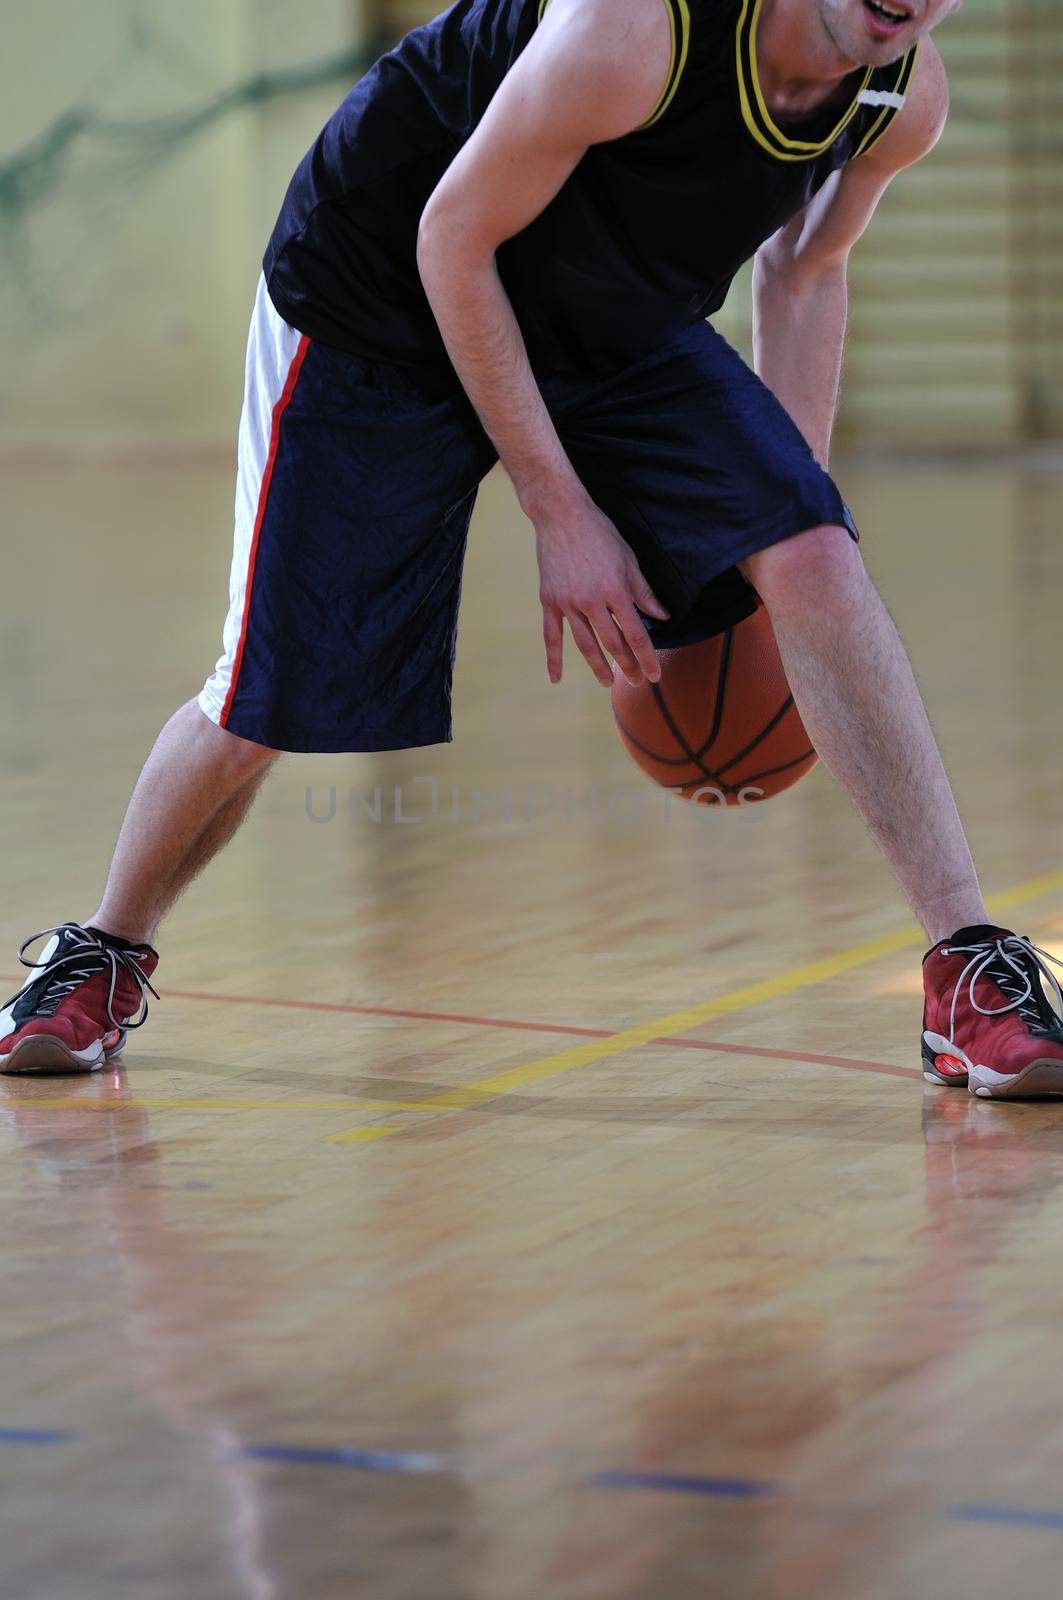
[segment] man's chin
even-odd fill
[[[882,69],[899,62],[916,41],[911,39],[903,43],[892,41],[873,44],[864,43],[851,57],[853,70],[864,69]]]
[[[836,29],[827,21],[827,30],[840,56],[849,64],[850,70],[887,67],[901,60],[917,41],[917,36],[912,37],[912,30],[905,28],[903,36],[889,39],[876,39],[864,28],[859,26]]]
[[[898,63],[912,47],[916,40],[910,40],[900,47],[894,44],[884,47],[884,53],[877,55],[874,60],[868,60],[864,65],[878,68],[885,67]]]

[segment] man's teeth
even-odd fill
[[[885,0],[865,0],[870,9],[891,23],[907,21],[907,13],[902,10],[896,10],[883,2]]]

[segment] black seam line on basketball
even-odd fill
[[[738,785],[709,770],[701,768],[700,776],[711,780],[711,786],[719,788],[728,793],[738,793],[740,788],[752,787],[761,780],[797,766],[810,759],[817,759],[817,752],[810,747],[806,752],[784,763],[748,776]],[[686,764],[687,758],[668,758],[659,755],[636,739],[623,721],[614,711],[614,720],[626,739],[639,750],[660,765],[681,766]],[[679,783],[676,787],[686,788],[698,783],[698,778],[690,778]]]
[[[684,758],[694,764],[705,777],[710,776],[709,771],[699,756],[694,751],[674,721],[660,688],[659,684],[650,683],[650,688],[655,701],[667,727],[684,753]]]
[[[702,776],[716,776],[703,764],[694,762],[692,757],[685,756],[675,757],[665,757],[645,745],[632,734],[630,730],[614,710],[614,720],[626,739],[640,751],[662,766],[683,767],[693,764],[697,765]],[[690,782],[696,781],[690,778]]]
[[[658,683],[650,685],[652,694],[666,725],[684,754],[684,758],[693,763],[706,778],[713,776],[703,759],[718,735],[722,722],[725,694],[731,656],[734,628],[729,628],[725,634],[721,654],[721,661],[714,712],[714,721],[708,738],[696,753],[673,719]],[[682,764],[674,761],[665,761],[670,765]],[[650,751],[643,752],[652,755]]]
[[[726,632],[721,650],[721,658],[713,723],[708,739],[694,755],[694,759],[700,763],[714,743],[722,725],[725,696],[733,650],[734,628],[729,628]]]
[[[803,754],[791,760],[776,766],[751,775],[743,779],[741,785],[725,785],[725,787],[738,788],[748,788],[756,784],[762,779],[770,777],[799,765],[810,759],[818,759],[816,751],[811,748]]]
[[[689,758],[685,756],[674,758],[664,757],[648,747],[635,737],[627,726],[614,710],[614,719],[618,728],[624,736],[633,746],[659,764],[673,766],[682,766],[687,765]]]
[[[641,752],[662,766],[682,767],[690,763],[696,764],[703,776],[723,781],[722,774],[737,761],[754,749],[759,742],[776,726],[781,717],[793,703],[791,695],[776,716],[753,741],[716,771],[709,768],[691,751],[679,757],[666,757],[642,743],[631,731],[614,709],[614,720],[626,739]],[[811,748],[807,753],[780,767],[769,769],[757,776],[766,776],[796,764],[817,753]]]
[[[754,738],[754,739],[727,761],[722,764],[719,770],[721,774],[733,766],[754,750],[776,727],[794,703],[792,695],[788,695],[777,713]]]
[[[728,795],[740,795],[742,791],[755,787],[760,781],[796,767],[811,759],[817,759],[817,752],[811,748],[803,754],[789,761],[744,777],[740,783],[734,783],[717,774],[710,774],[711,782],[707,784],[699,784],[698,788],[711,788]],[[684,789],[694,787],[695,779],[689,783],[681,785]]]
[[[817,759],[816,751],[810,748],[800,756],[771,768],[746,776],[738,783],[730,781],[719,774],[709,774],[711,782],[707,784],[698,784],[699,788],[709,787],[730,795],[738,795],[743,791],[755,786],[762,780],[800,765],[810,759]],[[694,787],[696,779],[680,786],[684,789]]]

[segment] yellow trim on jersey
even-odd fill
[[[873,123],[855,151],[851,159],[857,159],[869,150],[885,132],[892,121],[902,108],[886,106]],[[918,41],[902,59],[899,72],[891,92],[902,95],[906,93],[914,70],[920,46]]]
[[[671,47],[670,64],[665,84],[657,103],[647,119],[636,128],[635,132],[648,128],[660,120],[675,96],[688,57],[690,33],[690,16],[687,0],[664,0],[669,22]],[[541,22],[550,0],[538,0],[537,25]]]
[[[671,36],[671,62],[668,77],[662,94],[653,112],[639,127],[647,128],[657,122],[667,109],[676,93],[688,56],[690,33],[690,14],[686,0],[664,0],[668,11]]]
[[[756,36],[762,0],[744,0],[735,36],[737,74],[742,112],[747,127],[759,144],[777,159],[792,161],[809,160],[827,150],[857,113],[860,107],[859,95],[870,83],[874,69],[869,67],[850,105],[828,136],[823,141],[813,142],[789,139],[774,123],[762,94],[756,58]],[[748,48],[748,71],[746,56]]]

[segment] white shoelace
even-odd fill
[[[61,1002],[72,994],[79,984],[109,966],[110,974],[106,1011],[107,1018],[116,1030],[141,1027],[149,1014],[145,990],[158,998],[158,993],[129,952],[104,944],[80,925],[67,923],[38,932],[23,942],[17,957],[23,966],[40,974],[39,980],[47,978],[34,1004],[37,1015],[53,1015]],[[139,993],[140,1009],[128,1021],[121,1021],[114,1016],[113,1005],[120,971],[126,971]],[[73,934],[78,942],[63,953],[42,961],[26,959],[25,951],[39,940],[64,933]]]
[[[1027,1003],[1038,999],[1035,983],[1036,973],[1046,979],[1055,998],[1057,1015],[1063,1011],[1063,989],[1048,963],[1063,968],[1063,962],[1019,935],[1008,936],[971,945],[952,945],[943,950],[943,955],[968,954],[970,958],[955,984],[950,1015],[950,1037],[955,1038],[955,1017],[958,1000],[965,980],[972,1009],[984,1016],[994,1016],[1017,1010],[1028,1020],[1032,1018],[1022,1009]],[[979,1004],[975,995],[975,985],[989,967],[999,961],[1004,969],[993,973],[989,979],[1010,999],[1001,1007],[985,1008]],[[1021,952],[1034,967],[1033,972],[1008,952],[1013,949]],[[1044,1020],[1037,1006],[1036,1025],[1043,1026]]]

